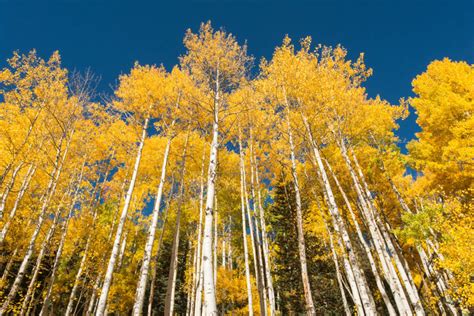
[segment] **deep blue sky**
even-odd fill
[[[413,0],[409,1],[383,0],[312,0],[277,1],[255,0],[157,0],[153,1],[87,0],[28,1],[24,0],[0,0],[0,65],[15,50],[25,52],[35,47],[41,56],[46,57],[54,50],[59,50],[66,68],[82,70],[89,67],[103,78],[99,89],[105,92],[111,92],[110,86],[115,85],[118,75],[129,71],[134,62],[163,64],[170,69],[177,61],[177,57],[184,52],[182,40],[186,28],[197,29],[201,21],[211,20],[215,27],[222,27],[236,35],[240,41],[247,40],[250,52],[258,59],[263,56],[269,57],[286,33],[295,39],[311,34],[315,43],[330,45],[341,44],[349,50],[351,57],[365,51],[367,64],[374,69],[374,75],[366,84],[370,96],[380,95],[391,102],[396,103],[400,97],[411,96],[411,80],[425,69],[430,61],[445,57],[474,63],[474,0],[459,1]],[[406,121],[402,122],[399,134],[403,141],[412,138],[417,128],[413,113]]]

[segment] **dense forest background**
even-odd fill
[[[373,72],[365,63],[363,54],[351,61],[342,46],[314,45],[308,36],[295,44],[286,36],[269,60],[256,61],[233,35],[204,23],[196,33],[190,30],[184,36],[185,52],[170,72],[162,66],[137,64],[120,78],[112,96],[97,90],[98,78],[90,71],[80,73],[63,68],[58,51],[45,60],[34,51],[24,54],[15,52],[0,73],[0,298],[0,314],[67,314],[167,315],[258,314],[265,315],[380,314],[392,315],[469,314],[474,307],[473,160],[474,66],[463,61],[435,60],[412,81],[414,96],[392,105],[381,96],[369,98],[363,85]],[[399,122],[407,117],[410,106],[416,111],[420,131],[407,146],[408,154],[402,154],[396,133]]]

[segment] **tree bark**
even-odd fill
[[[27,189],[36,170],[36,165],[32,164],[31,164],[27,172],[23,181],[12,208],[10,211],[9,216],[0,233],[0,245],[2,244],[5,239],[6,235],[7,234],[14,217],[15,217],[19,204],[23,197]]]
[[[295,148],[293,141],[292,128],[291,129],[289,103],[286,96],[286,92],[285,91],[286,114],[286,119],[291,162],[291,171],[293,179],[294,191],[295,189],[296,209],[297,232],[298,240],[298,247],[303,287],[306,306],[306,311],[308,315],[314,315],[316,314],[310,286],[307,265],[306,251],[303,227],[302,210],[302,206],[297,173],[296,167]]]
[[[12,300],[16,296],[17,292],[26,272],[30,259],[34,251],[35,244],[45,219],[47,210],[52,196],[54,195],[59,178],[69,149],[69,147],[74,131],[72,131],[70,137],[68,137],[64,151],[62,153],[62,145],[64,140],[67,136],[63,134],[59,143],[57,150],[53,174],[49,181],[47,189],[46,189],[37,223],[34,231],[31,237],[24,257],[12,286],[8,294],[4,299],[2,306],[0,308],[0,316],[6,313],[9,305]]]
[[[383,299],[389,314],[395,316],[397,314],[389,298],[382,280],[378,271],[376,263],[374,259],[370,248],[364,238],[358,222],[349,200],[338,180],[329,163],[325,161],[329,171],[331,174],[335,183],[339,190],[354,223],[359,240],[363,247],[365,251],[368,258],[371,269],[376,281],[377,287]]]
[[[205,150],[203,150],[201,169],[200,182],[199,210],[198,236],[197,237],[197,256],[195,272],[195,297],[193,301],[194,306],[192,309],[193,315],[197,316],[201,316],[202,298],[203,277],[202,264],[202,255],[201,257],[202,248],[203,212],[204,188],[204,174],[205,154]]]
[[[112,250],[105,275],[101,293],[97,307],[96,316],[103,316],[105,312],[109,290],[111,285],[115,264],[118,254],[123,230],[127,216],[128,210],[133,192],[137,176],[143,149],[144,143],[146,136],[146,130],[150,119],[147,116],[142,128],[142,134],[140,139],[133,171],[132,176],[126,196],[119,223],[117,229]]]
[[[240,132],[239,133],[239,145],[240,167],[241,201],[242,225],[243,242],[244,252],[244,260],[247,290],[248,305],[249,315],[253,315],[253,303],[251,283],[250,274],[249,261],[248,254],[247,235],[245,207],[245,197],[244,199],[245,192],[245,188],[244,184],[245,182],[244,173],[244,169],[243,148],[242,148]]]
[[[20,170],[24,163],[25,162],[20,162],[17,167],[13,170],[12,176],[8,184],[7,184],[3,193],[1,196],[0,203],[0,220],[1,218],[2,220],[5,207],[9,194],[15,183],[16,178]]]
[[[68,229],[69,221],[73,215],[73,211],[78,198],[84,171],[85,161],[82,166],[81,170],[73,197],[68,214],[64,223],[64,227],[62,233],[61,238],[56,254],[47,288],[45,298],[44,296],[42,307],[40,312],[40,316],[47,314],[48,308],[49,308],[50,298],[57,271],[64,246]]]
[[[346,272],[352,270],[354,277],[355,284],[357,290],[353,289],[352,293],[354,298],[357,298],[357,293],[359,294],[361,302],[363,306],[358,306],[359,311],[371,315],[376,314],[376,308],[363,271],[354,252],[352,244],[336,203],[334,195],[325,169],[322,160],[319,150],[313,136],[308,122],[305,116],[301,113],[302,118],[308,134],[310,144],[313,150],[313,154],[323,183],[323,189],[325,193],[330,213],[332,217],[334,228],[341,238],[343,243],[343,248],[347,253],[350,264],[350,268],[347,265]]]
[[[185,188],[185,184],[184,180],[186,159],[188,142],[189,138],[189,131],[187,134],[182,156],[182,160],[180,180],[180,191],[178,201],[176,219],[175,229],[175,233],[173,241],[169,275],[165,300],[165,315],[174,315],[175,290],[176,286],[176,279],[178,267],[178,256],[180,237],[180,229],[181,219],[182,205],[184,197]]]
[[[213,221],[215,186],[217,174],[217,156],[219,144],[219,118],[218,118],[220,102],[219,97],[219,78],[217,75],[217,84],[214,103],[214,117],[211,147],[210,152],[207,187],[207,191],[205,211],[204,231],[202,255],[203,277],[204,301],[204,313],[207,315],[217,315],[218,313],[217,309],[214,279],[214,274],[212,261]]]

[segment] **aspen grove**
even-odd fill
[[[392,105],[381,97],[369,98],[363,85],[373,72],[365,63],[363,54],[351,61],[343,46],[314,45],[308,37],[294,43],[286,36],[268,60],[257,61],[247,53],[247,46],[223,30],[214,30],[208,21],[197,32],[188,30],[184,38],[185,51],[174,68],[136,63],[130,71],[120,76],[113,94],[99,98],[96,75],[66,71],[57,52],[44,60],[34,50],[25,55],[15,52],[0,73],[0,315],[268,315],[466,315],[474,311],[474,217],[472,200],[474,168],[474,66],[462,61],[435,60],[412,83],[414,96]],[[396,130],[413,108],[421,130],[407,146],[407,154],[402,153]]]

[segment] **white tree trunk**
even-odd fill
[[[418,292],[412,280],[411,274],[409,270],[402,264],[399,254],[396,250],[391,237],[389,233],[388,233],[379,216],[375,216],[376,220],[378,221],[379,227],[390,251],[393,255],[396,267],[401,277],[404,286],[410,300],[414,308],[416,315],[421,316],[425,315]],[[353,158],[361,181],[363,185],[364,190],[366,197],[369,202],[369,206],[371,206],[375,215],[377,215],[374,203],[371,196],[369,189],[361,168],[354,153],[353,153]]]
[[[31,237],[24,257],[12,286],[8,294],[4,299],[2,306],[0,308],[0,316],[6,313],[11,301],[16,295],[26,272],[30,259],[34,251],[35,244],[45,219],[47,210],[52,196],[54,195],[56,188],[69,148],[70,142],[74,132],[73,130],[67,141],[64,151],[61,156],[63,142],[66,135],[62,136],[57,150],[53,175],[50,180],[46,189],[37,223],[34,231]]]
[[[36,287],[36,283],[44,256],[47,249],[54,234],[61,215],[62,205],[60,205],[55,215],[53,222],[48,231],[43,241],[39,252],[37,258],[35,266],[33,270],[33,273],[30,279],[26,294],[23,299],[22,306],[20,312],[21,316],[25,315],[30,302],[33,298]]]
[[[2,195],[1,194],[0,205],[0,219],[2,219],[7,199],[8,199],[9,194],[15,183],[16,178],[20,170],[24,163],[25,162],[20,162],[16,168],[13,171],[11,179],[7,185]]]
[[[168,159],[172,138],[169,136],[163,158],[161,175],[152,216],[152,220],[149,228],[148,235],[144,251],[144,255],[135,297],[135,301],[133,309],[133,315],[141,315],[142,313],[145,295],[146,287],[148,280],[148,276],[154,241],[160,213],[160,209],[163,192],[163,188],[166,180],[166,171]]]
[[[180,231],[181,215],[183,199],[184,199],[185,185],[184,179],[185,173],[186,156],[189,137],[189,132],[188,132],[184,146],[182,157],[182,162],[180,180],[180,191],[178,200],[175,229],[175,233],[173,241],[169,275],[168,278],[167,290],[165,300],[165,315],[174,315],[174,307],[175,297],[176,281],[178,266],[178,256],[180,237]]]
[[[213,248],[213,259],[214,279],[214,285],[216,288],[217,280],[217,262],[218,254],[217,250],[218,242],[218,214],[217,197],[217,193],[215,194],[214,203],[214,228],[213,233],[214,231]]]
[[[385,278],[389,284],[395,299],[395,302],[400,315],[411,315],[411,309],[407,298],[392,263],[383,238],[378,226],[375,220],[374,215],[368,205],[359,182],[346,151],[345,146],[342,140],[339,144],[341,151],[343,157],[349,170],[359,201],[361,208],[363,214],[373,241]]]
[[[245,192],[245,188],[244,184],[245,182],[244,175],[244,171],[245,165],[244,167],[243,151],[241,141],[240,132],[239,134],[239,142],[240,164],[240,172],[241,194],[241,202],[242,224],[243,243],[244,251],[244,260],[245,270],[247,289],[248,305],[249,315],[253,315],[253,304],[252,293],[249,264],[248,251],[246,227],[245,202],[245,197],[244,199]]]
[[[96,313],[96,316],[103,316],[104,314],[107,302],[108,294],[111,285],[116,259],[117,259],[123,230],[127,216],[128,210],[133,192],[137,176],[142,154],[144,143],[146,136],[146,131],[149,122],[149,118],[146,118],[142,128],[142,133],[139,144],[132,176],[126,196],[119,223],[117,229],[113,246],[104,279]]]
[[[340,271],[339,264],[336,252],[334,245],[333,238],[332,234],[325,220],[326,231],[327,230],[329,237],[332,256],[336,271],[336,277],[341,295],[346,316],[348,316],[352,315],[347,300],[343,284],[342,276]]]
[[[193,311],[193,315],[201,316],[202,298],[203,277],[202,272],[202,258],[201,253],[202,249],[203,211],[204,187],[204,173],[205,155],[205,151],[203,150],[202,162],[201,166],[200,185],[199,208],[199,221],[198,225],[197,248],[197,256],[195,272],[195,294]]]
[[[8,231],[12,221],[16,214],[19,204],[23,197],[27,189],[36,170],[36,165],[32,164],[31,164],[27,172],[23,181],[12,208],[10,211],[9,216],[0,233],[0,245],[2,244],[5,239],[6,235]]]
[[[359,240],[363,247],[365,251],[369,261],[371,269],[376,281],[377,287],[383,299],[389,314],[395,316],[397,314],[389,298],[382,280],[378,271],[376,263],[372,255],[371,249],[367,243],[364,238],[358,222],[349,200],[332,169],[329,163],[325,161],[329,171],[333,177],[334,181],[340,192],[345,202],[347,208],[352,219],[354,223]]]
[[[164,233],[167,226],[168,220],[168,215],[170,202],[174,192],[173,191],[175,181],[175,177],[172,177],[172,181],[170,189],[162,215],[163,222],[158,242],[157,249],[154,259],[155,263],[152,272],[150,283],[150,290],[148,302],[147,315],[151,316],[153,311],[153,301],[155,290],[155,285],[160,254],[162,246]]]
[[[217,174],[217,156],[219,144],[218,135],[219,137],[219,122],[218,118],[219,108],[219,89],[217,86],[216,91],[216,99],[214,103],[214,110],[213,135],[211,144],[207,186],[207,192],[205,210],[204,232],[202,255],[203,278],[204,300],[204,311],[205,315],[218,315],[214,282],[214,275],[212,259],[213,249],[212,251],[213,237],[212,233],[213,229],[213,216],[214,204],[215,186]]]
[[[259,213],[260,224],[262,235],[262,251],[265,268],[265,273],[266,283],[268,298],[270,305],[270,316],[274,316],[276,308],[275,305],[275,299],[273,283],[271,272],[271,268],[269,246],[267,234],[266,229],[265,216],[262,201],[261,195],[261,191],[259,187],[260,183],[258,166],[255,153],[253,149],[253,131],[251,127],[250,132],[250,162],[253,169],[255,173],[255,178],[257,189],[257,202]]]
[[[59,262],[61,257],[65,242],[70,218],[73,216],[73,211],[78,198],[84,170],[85,162],[82,167],[73,197],[68,214],[64,223],[64,227],[62,233],[59,245],[56,254],[52,269],[51,270],[51,275],[48,284],[45,297],[44,296],[42,307],[40,312],[40,316],[48,314],[50,299],[51,294],[56,275],[57,270],[59,266]]]
[[[303,228],[302,211],[301,199],[298,179],[296,167],[295,149],[290,121],[290,113],[289,104],[285,93],[287,131],[290,150],[291,168],[295,193],[296,205],[296,218],[297,224],[298,246],[301,271],[306,307],[306,313],[309,315],[315,315],[316,313],[312,296],[308,273],[307,263],[304,234]]]
[[[317,166],[319,170],[319,174],[323,183],[323,189],[326,195],[328,205],[333,221],[334,229],[339,233],[343,243],[343,247],[342,248],[346,250],[353,273],[355,282],[358,290],[353,289],[353,295],[356,299],[358,291],[360,296],[360,300],[363,306],[362,310],[365,314],[374,315],[376,314],[376,309],[374,301],[366,280],[363,270],[362,270],[354,252],[352,244],[336,203],[334,195],[318,148],[313,136],[309,125],[305,116],[301,113],[304,122]],[[346,272],[351,270],[348,266]],[[358,305],[359,310],[362,308]]]

